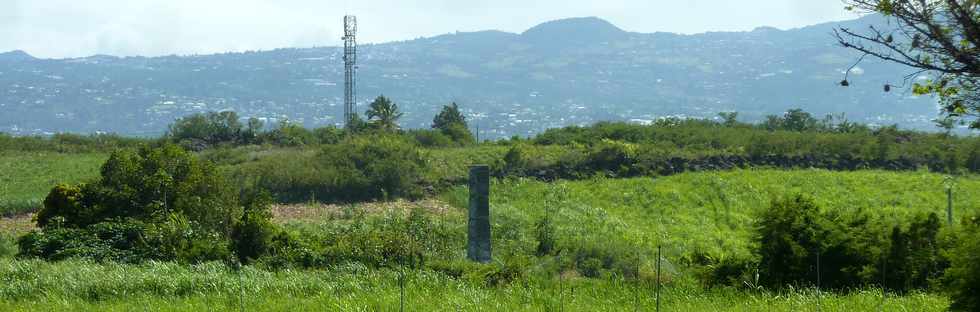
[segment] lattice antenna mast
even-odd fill
[[[357,47],[356,38],[357,24],[356,17],[352,15],[344,16],[344,53],[345,75],[345,102],[344,119],[345,125],[350,126],[353,119],[356,113],[356,53]]]

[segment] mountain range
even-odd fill
[[[519,34],[497,31],[455,33],[406,41],[361,45],[358,52],[358,109],[363,112],[370,100],[381,94],[393,99],[405,113],[400,125],[407,128],[427,127],[442,105],[457,102],[483,137],[523,136],[554,127],[592,123],[603,120],[646,122],[667,116],[711,118],[724,111],[738,111],[742,120],[750,121],[798,107],[818,115],[843,113],[852,121],[927,129],[937,114],[934,98],[913,96],[905,87],[886,94],[883,84],[899,85],[911,69],[867,58],[851,71],[850,88],[838,84],[860,55],[837,45],[831,31],[836,27],[860,28],[886,22],[882,16],[870,15],[859,19],[786,30],[764,27],[744,32],[713,32],[693,35],[627,32],[598,17],[575,18],[546,22]],[[259,117],[271,124],[287,120],[313,127],[340,123],[343,112],[343,74],[342,47],[318,47],[204,55],[149,57],[119,57],[103,55],[65,59],[37,59],[20,50],[0,54],[0,132],[19,134],[42,134],[60,132],[111,132],[130,135],[161,134],[174,119],[196,112],[234,110],[244,117]]]

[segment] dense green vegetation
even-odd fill
[[[248,190],[237,191],[210,163],[199,159],[175,145],[165,145],[159,148],[143,147],[137,151],[123,150],[114,152],[105,163],[97,180],[76,185],[60,184],[54,187],[44,200],[44,206],[35,217],[39,229],[18,239],[21,256],[57,260],[80,257],[99,260],[137,263],[149,260],[163,260],[183,262],[197,262],[209,260],[228,260],[233,253],[244,259],[254,255],[255,249],[264,250],[273,227],[267,220],[272,216],[262,212],[269,204],[268,195]]]
[[[588,311],[633,305],[649,308],[657,284],[666,286],[667,305],[680,308],[710,309],[772,305],[773,309],[798,310],[794,296],[806,303],[845,307],[877,307],[876,292],[888,291],[893,305],[919,310],[975,309],[976,272],[975,256],[980,180],[976,177],[978,138],[904,131],[891,127],[873,129],[833,119],[815,120],[803,111],[791,111],[759,125],[740,124],[731,113],[719,121],[665,119],[650,125],[611,123],[552,130],[530,139],[517,138],[479,144],[458,132],[466,126],[457,105],[447,106],[433,121],[432,130],[398,130],[396,104],[380,97],[366,121],[348,129],[324,128],[311,131],[285,122],[269,131],[253,121],[243,126],[231,112],[190,116],[177,122],[163,139],[142,141],[137,149],[121,143],[109,156],[82,153],[91,148],[112,149],[90,138],[61,153],[50,152],[49,139],[34,138],[35,149],[18,148],[1,154],[19,169],[5,185],[27,201],[48,194],[34,217],[37,227],[23,236],[0,238],[0,256],[18,254],[0,278],[14,283],[0,290],[0,297],[18,308],[55,308],[27,304],[28,300],[74,301],[128,308],[136,300],[175,300],[190,307],[218,297],[231,309],[251,282],[250,295],[311,297],[311,304],[328,307],[347,304],[363,307],[389,306],[401,271],[414,280],[419,296],[444,291],[463,308],[490,301],[502,308],[548,309],[575,302]],[[494,263],[476,264],[464,259],[468,165],[489,163],[496,178],[492,186]],[[175,287],[115,281],[108,277],[90,283],[66,276],[62,286],[20,283],[21,268],[62,270],[61,265],[125,272],[152,279],[157,268],[192,277],[199,267],[211,282]],[[379,285],[378,295],[326,300],[321,294],[348,286],[358,273]],[[30,160],[60,154],[77,174],[49,173],[35,180],[19,180],[50,164]],[[291,219],[276,202],[307,209],[328,203],[333,211],[316,219]],[[372,210],[364,202],[427,199],[450,205],[439,209],[418,202],[407,208]],[[955,225],[945,224],[946,187],[954,188]],[[238,294],[229,290],[238,272],[245,272]],[[307,275],[338,280],[315,287]],[[587,294],[565,296],[565,287],[587,289]],[[422,307],[435,303],[418,298]],[[521,300],[506,295],[523,292]]]
[[[642,307],[653,307],[656,246],[664,246],[664,307],[716,310],[795,310],[817,304],[816,293],[806,290],[759,292],[724,287],[703,289],[704,276],[725,260],[752,257],[755,216],[765,211],[772,196],[809,189],[816,204],[842,214],[863,207],[882,207],[873,213],[884,224],[892,224],[932,211],[943,211],[942,175],[921,173],[742,170],[727,172],[688,173],[660,179],[593,179],[555,184],[521,179],[494,183],[493,210],[496,263],[484,267],[463,262],[466,188],[454,188],[441,198],[457,207],[446,213],[399,211],[370,215],[356,205],[322,221],[287,222],[284,226],[293,243],[303,244],[302,248],[273,247],[281,252],[243,271],[246,303],[250,308],[281,306],[286,303],[270,298],[284,295],[317,306],[390,306],[398,301],[397,277],[401,267],[409,268],[407,302],[417,307],[435,307],[440,303],[427,298],[436,293],[463,308],[483,303],[520,309],[541,309],[558,305],[557,273],[564,272],[566,309],[609,310],[607,305],[632,306],[639,291]],[[239,290],[234,270],[215,264],[194,267],[160,264],[134,266],[69,262],[56,264],[12,262],[0,276],[15,277],[27,270],[45,271],[41,279],[29,284],[11,284],[1,293],[16,306],[41,308],[30,301],[86,303],[121,308],[164,299],[187,309],[209,303],[237,310]],[[825,293],[819,301],[825,310],[876,309],[881,299],[876,291]],[[893,292],[886,301],[886,308],[940,311],[948,304],[944,298],[916,293],[899,297]],[[970,178],[958,180],[957,211],[978,210],[980,180]],[[536,223],[550,213],[557,254],[538,253],[539,240]],[[628,262],[638,258],[639,279],[621,276],[616,266],[595,265],[593,256]],[[520,269],[515,281],[487,287],[510,267]],[[334,297],[335,289],[354,291],[359,295]],[[82,273],[57,275],[72,268]],[[38,297],[37,289],[46,289],[46,297]],[[867,196],[842,196],[860,191]],[[527,294],[527,299],[511,298],[520,293]],[[282,271],[283,267],[308,269]],[[306,255],[295,250],[310,250]]]

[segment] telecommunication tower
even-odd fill
[[[357,48],[356,37],[357,26],[356,17],[352,15],[348,15],[344,17],[344,48],[345,80],[345,102],[344,119],[345,125],[350,126],[352,120],[356,113],[356,52]]]

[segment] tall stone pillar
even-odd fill
[[[489,166],[485,165],[475,165],[470,167],[469,184],[469,203],[468,234],[467,255],[469,260],[477,262],[486,263],[491,261],[491,231],[489,215],[489,200],[490,184],[489,186],[490,173]]]

